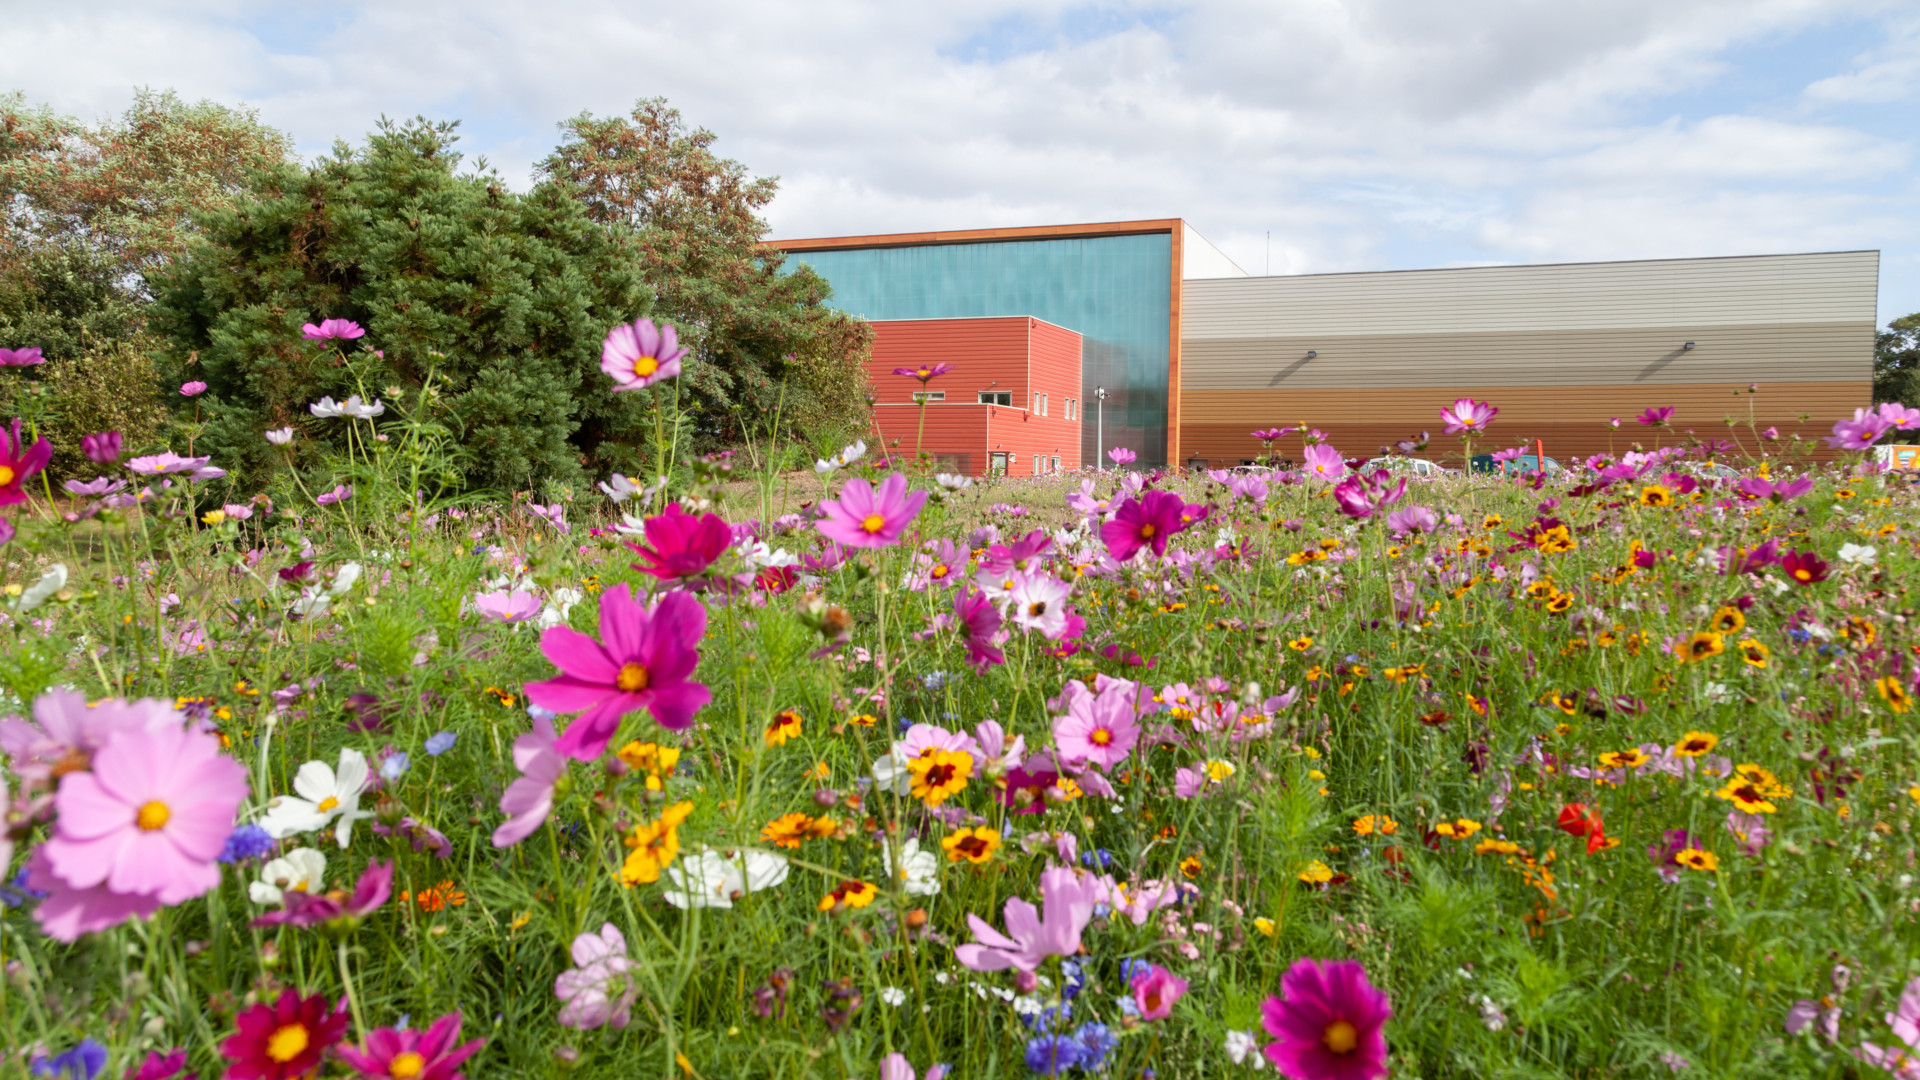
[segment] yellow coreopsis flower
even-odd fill
[[[912,776],[911,791],[914,796],[923,800],[930,807],[938,806],[949,797],[965,788],[973,769],[973,756],[963,751],[932,749],[909,761],[908,766]]]
[[[864,908],[872,903],[877,893],[877,889],[873,884],[857,880],[845,881],[823,897],[817,906],[818,910],[823,912],[839,910]]]
[[[800,735],[802,731],[802,719],[799,713],[793,710],[783,710],[774,716],[765,730],[764,737],[765,744],[769,747],[777,747]]]
[[[693,811],[693,802],[679,802],[667,808],[658,820],[637,826],[623,842],[631,849],[620,871],[621,882],[627,886],[658,881],[661,871],[676,858],[679,847],[677,828]]]
[[[950,862],[968,861],[978,865],[990,862],[1002,844],[1000,833],[996,830],[984,827],[961,829],[941,839],[940,843]]]
[[[1333,873],[1330,867],[1318,860],[1312,860],[1300,871],[1296,875],[1297,879],[1308,884],[1323,884],[1332,880]]]

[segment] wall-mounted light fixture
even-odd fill
[[[1317,357],[1317,350],[1309,349],[1306,354],[1306,358],[1312,359]]]
[[[1694,350],[1696,343],[1692,341],[1686,341],[1683,346],[1683,350]]]

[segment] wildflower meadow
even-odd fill
[[[1621,448],[1551,473],[1503,442],[1497,401],[1435,401],[1448,454],[1495,450],[1490,470],[1410,474],[1396,455],[1362,460],[1305,426],[1264,430],[1271,464],[1209,473],[1111,467],[1041,482],[939,475],[913,448],[850,445],[796,471],[772,424],[730,453],[684,453],[677,332],[644,319],[607,334],[598,392],[640,399],[653,432],[643,476],[610,475],[588,491],[497,492],[444,482],[449,437],[435,380],[376,381],[379,342],[352,321],[316,316],[296,342],[339,386],[258,440],[267,468],[229,475],[193,443],[222,407],[199,381],[163,446],[92,432],[75,448],[98,474],[57,481],[30,417],[0,436],[0,726],[5,834],[0,840],[0,1075],[62,1077],[822,1077],[1643,1077],[1920,1076],[1920,936],[1914,828],[1920,813],[1915,475],[1877,463],[1874,448],[1920,426],[1920,411],[1890,404],[1840,420],[1821,447],[1730,424],[1726,440],[1689,437],[1658,401],[1620,425]],[[9,370],[39,361],[25,348],[0,352]],[[902,369],[924,388],[949,372]]]

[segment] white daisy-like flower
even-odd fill
[[[317,418],[335,418],[345,414],[342,406],[329,396],[325,396],[318,402],[310,405],[310,413]]]
[[[542,631],[565,623],[569,617],[572,607],[584,598],[584,594],[580,590],[569,587],[560,587],[553,590],[546,605],[534,621],[535,627]]]
[[[667,902],[678,908],[732,908],[734,900],[746,894],[778,886],[787,880],[790,868],[787,860],[776,854],[758,851],[736,852],[729,855],[710,849],[677,861],[665,871],[673,888],[662,893]]]
[[[249,884],[249,895],[254,903],[264,905],[277,905],[283,903],[285,891],[297,890],[316,895],[324,890],[326,858],[319,850],[303,847],[288,852],[283,856],[269,861],[261,868],[259,880]]]
[[[973,480],[969,477],[956,474],[940,473],[935,476],[935,482],[940,488],[951,491],[960,491],[969,488],[973,485]]]
[[[34,610],[55,594],[66,587],[68,580],[68,569],[64,564],[56,563],[49,567],[42,575],[36,583],[20,594],[14,605],[16,610],[26,612]]]
[[[888,875],[898,874],[903,883],[903,891],[910,895],[935,895],[942,889],[937,878],[939,860],[933,851],[921,851],[917,838],[909,838],[902,844],[900,865],[896,871],[889,846],[883,841],[881,848],[883,866]]]
[[[882,989],[879,994],[880,999],[886,1004],[893,1007],[898,1007],[906,1001],[907,995],[903,989],[891,985]]]
[[[319,830],[333,823],[337,845],[343,849],[349,846],[353,821],[372,817],[373,813],[359,810],[360,799],[368,782],[370,770],[364,754],[359,749],[341,749],[338,771],[317,760],[304,763],[296,774],[294,784],[295,796],[280,796],[269,802],[267,811],[258,824],[276,839]]]
[[[1233,1030],[1227,1033],[1225,1039],[1225,1049],[1228,1057],[1235,1065],[1248,1065],[1256,1071],[1264,1069],[1266,1062],[1260,1050],[1259,1041],[1253,1033]]]
[[[1841,546],[1838,552],[1838,560],[1849,565],[1866,566],[1873,566],[1877,559],[1877,548],[1870,545],[1862,545],[1847,543]]]

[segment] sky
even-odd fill
[[[1920,312],[1920,181],[1913,169],[1920,118],[1920,3],[1870,0],[1199,0],[1189,3],[792,0],[290,3],[237,0],[0,0],[0,87],[92,121],[122,111],[139,85],[256,109],[309,157],[360,138],[384,116],[461,120],[462,147],[523,189],[569,115],[624,113],[639,98],[661,96],[719,136],[716,148],[782,185],[767,215],[773,238],[1183,217],[1250,273],[1293,273],[1875,248],[1882,252],[1880,319]]]

